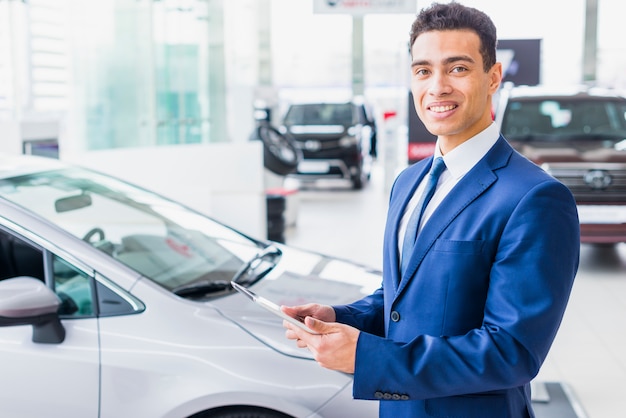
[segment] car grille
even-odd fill
[[[626,163],[590,163],[586,164],[576,163],[551,163],[549,164],[544,164],[544,168],[552,175],[568,187],[572,192],[575,198],[578,203],[606,204],[626,204]]]
[[[326,150],[333,150],[341,148],[339,144],[339,139],[328,139],[320,140],[318,139],[296,138],[296,146],[305,151],[314,152]]]

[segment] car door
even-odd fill
[[[0,281],[18,276],[30,276],[44,281],[50,288],[55,290],[62,302],[59,309],[60,318],[65,331],[64,341],[48,343],[33,342],[33,325],[13,325],[0,327],[0,417],[38,418],[48,416],[57,416],[82,418],[97,417],[99,413],[99,350],[98,319],[96,315],[95,284],[94,278],[88,273],[31,241],[0,225]]]

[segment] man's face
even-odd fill
[[[442,146],[446,147],[443,152],[448,151],[485,129],[492,122],[491,113],[491,98],[498,88],[501,78],[501,66],[498,62],[486,74],[483,68],[483,61],[479,49],[481,41],[475,32],[468,30],[427,31],[417,37],[411,49],[412,60],[411,77],[411,87],[417,114],[430,132],[440,138]]]

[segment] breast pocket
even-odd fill
[[[484,308],[488,291],[490,274],[492,263],[492,257],[486,250],[485,241],[475,240],[470,241],[448,240],[437,240],[428,256],[423,261],[424,271],[431,272],[438,279],[429,281],[437,284],[445,302],[440,308],[445,311],[442,315],[441,327],[439,333],[446,336],[461,335],[474,328],[480,327],[484,317]]]

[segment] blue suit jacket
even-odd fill
[[[398,270],[398,225],[410,197],[430,166],[432,158],[411,165],[397,178],[392,190],[384,240],[383,281],[381,288],[368,297],[349,305],[335,307],[337,321],[362,329],[357,345],[353,395],[356,399],[381,399],[381,417],[404,417],[532,417],[529,382],[538,372],[552,343],[563,316],[577,269],[580,248],[579,225],[575,201],[566,187],[517,152],[501,137],[483,159],[463,177],[435,211],[420,233],[407,273],[402,277]]]

